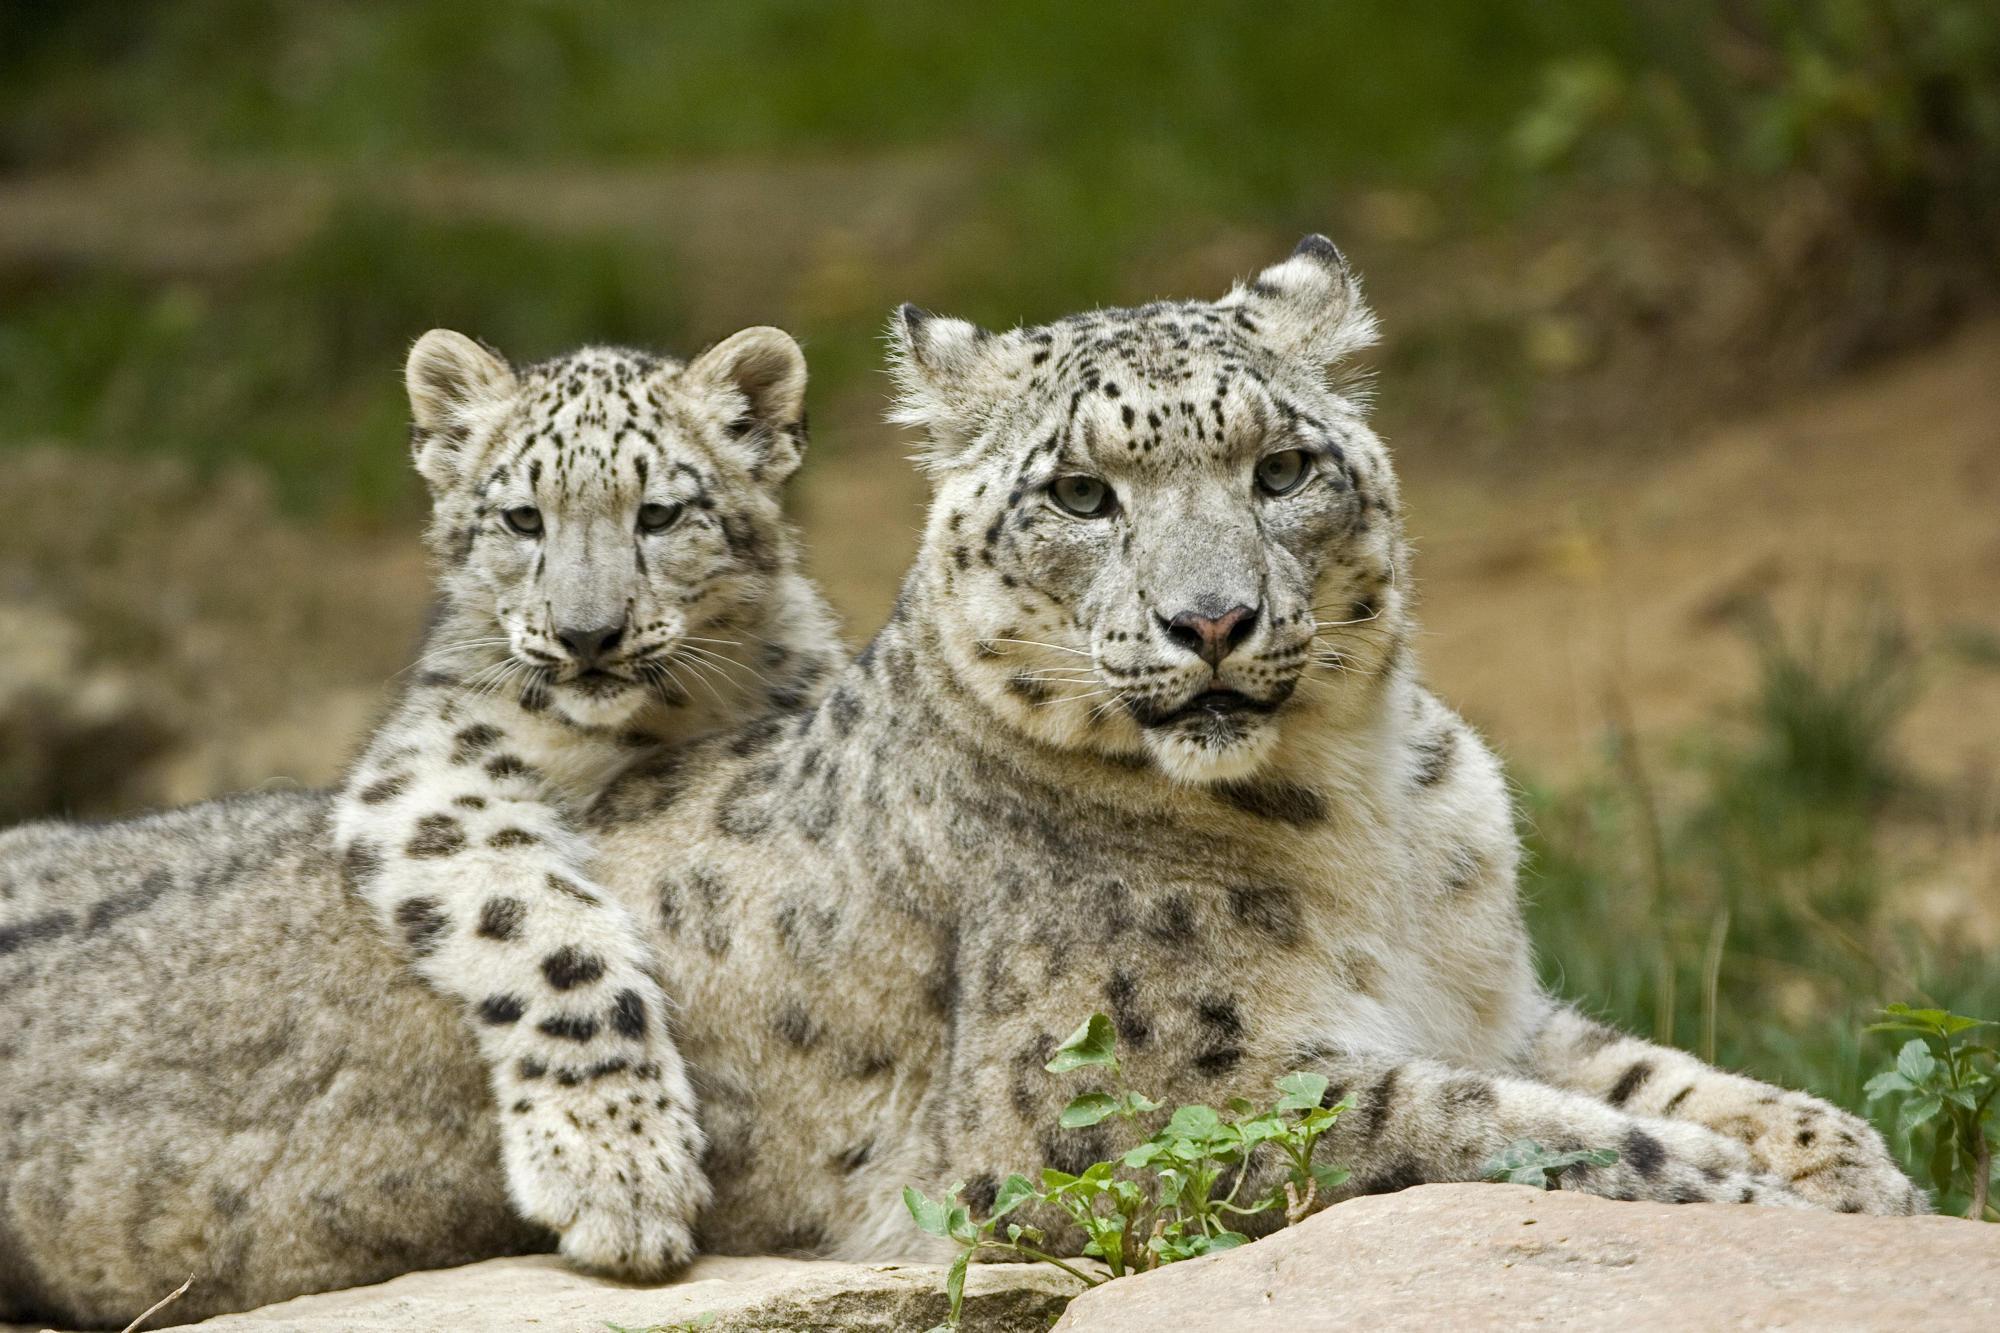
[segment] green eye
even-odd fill
[[[538,509],[532,506],[519,506],[505,511],[503,517],[508,527],[516,533],[523,536],[535,536],[541,534],[544,527],[542,515]]]
[[[1282,496],[1293,492],[1304,482],[1310,471],[1308,458],[1304,451],[1293,449],[1270,454],[1259,461],[1256,468],[1256,480],[1260,489],[1270,496]]]
[[[1049,491],[1056,504],[1070,514],[1084,518],[1097,518],[1107,516],[1115,507],[1115,494],[1107,484],[1099,479],[1084,475],[1072,475],[1058,478],[1050,485]]]
[[[658,533],[672,527],[681,516],[684,508],[680,503],[646,503],[639,508],[637,521],[639,530],[646,533]]]

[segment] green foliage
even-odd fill
[[[1899,1048],[1893,1067],[1874,1076],[1865,1087],[1869,1100],[1888,1099],[1898,1103],[1897,1131],[1913,1147],[1927,1141],[1928,1176],[1941,1199],[1960,1187],[1968,1200],[1967,1217],[2000,1221],[2000,1212],[1988,1204],[1995,1168],[1992,1146],[2000,1137],[2000,1052],[1994,1045],[1967,1038],[1966,1033],[2000,1024],[1935,1008],[1916,1008],[1897,1002],[1883,1010],[1883,1020],[1867,1027],[1870,1033],[1916,1033]]]
[[[202,245],[91,231],[75,253],[0,249],[0,448],[48,440],[262,465],[294,504],[371,514],[412,507],[394,370],[410,340],[434,323],[461,327],[525,357],[596,338],[684,349],[755,319],[781,323],[808,339],[819,402],[868,391],[856,421],[877,416],[875,339],[886,311],[910,297],[994,325],[1156,294],[1162,260],[1258,231],[1278,242],[1351,218],[1374,186],[1412,186],[1472,221],[1500,214],[1531,193],[1544,164],[1588,159],[1641,100],[1665,98],[1681,179],[1712,179],[1722,140],[1758,138],[1790,161],[1856,141],[1912,190],[1963,201],[1990,157],[1992,9],[1984,0],[1883,0],[1884,20],[1840,18],[1878,0],[1771,5],[1741,44],[1777,72],[1770,132],[1733,129],[1743,97],[1718,77],[1714,21],[1653,20],[1626,0],[1583,0],[1562,6],[1279,0],[1250,9],[1179,0],[1134,7],[1003,0],[969,23],[954,8],[903,0],[831,6],[791,0],[695,0],[671,6],[430,0],[393,6],[256,0],[149,6],[77,0],[0,8],[0,166],[22,178],[87,178],[91,162],[134,162],[199,181],[265,172],[269,198]],[[797,199],[876,177],[936,181],[909,192],[919,234],[889,260]],[[1511,321],[1473,312],[1413,330],[1389,355],[1444,375],[1467,363],[1502,382],[1519,336]],[[668,220],[602,202],[657,177],[691,202]],[[759,264],[772,231],[835,254],[838,282],[821,282],[812,255],[782,266]],[[729,278],[748,269],[786,268],[788,280],[746,297]],[[1507,154],[1504,141],[1546,68],[1556,73]],[[243,205],[195,189],[189,211],[232,217]],[[295,200],[348,200],[317,225]],[[715,227],[715,210],[739,211],[748,225]]]
[[[1264,1110],[1241,1098],[1229,1101],[1226,1114],[1200,1104],[1180,1106],[1156,1129],[1115,1160],[1098,1161],[1078,1175],[1044,1167],[1037,1181],[1014,1173],[999,1184],[988,1216],[976,1220],[960,1197],[964,1182],[953,1184],[939,1200],[906,1186],[903,1199],[918,1229],[961,1247],[946,1276],[951,1311],[944,1329],[959,1326],[966,1266],[983,1249],[1053,1265],[1092,1287],[1103,1280],[1045,1252],[1043,1230],[1010,1219],[1022,1207],[1037,1204],[1067,1220],[1083,1236],[1082,1254],[1102,1260],[1112,1278],[1248,1243],[1249,1236],[1236,1228],[1242,1219],[1281,1210],[1287,1225],[1308,1216],[1348,1175],[1344,1170],[1312,1161],[1318,1142],[1348,1105],[1323,1106],[1329,1084],[1321,1074],[1291,1073],[1278,1080],[1276,1099]],[[1071,1129],[1121,1119],[1136,1138],[1164,1107],[1124,1085],[1112,1024],[1104,1014],[1094,1014],[1057,1048],[1045,1067],[1051,1074],[1098,1070],[1112,1087],[1079,1093],[1062,1111],[1059,1123]],[[1239,1198],[1259,1153],[1274,1154],[1282,1161],[1286,1176],[1261,1198]]]
[[[1610,1166],[1619,1160],[1619,1153],[1608,1149],[1574,1150],[1555,1153],[1532,1140],[1523,1139],[1515,1141],[1485,1165],[1483,1179],[1530,1186],[1545,1190],[1558,1190],[1563,1172],[1577,1165],[1596,1167]]]
[[[671,6],[429,1],[391,6],[256,0],[147,6],[77,0],[0,8],[0,169],[65,189],[94,162],[133,162],[190,182],[196,225],[173,213],[174,246],[93,226],[74,255],[0,246],[0,450],[44,441],[170,454],[210,467],[244,460],[269,471],[296,507],[398,517],[415,508],[396,370],[411,340],[433,324],[461,328],[526,359],[594,339],[688,351],[744,322],[780,322],[805,339],[813,361],[817,449],[839,448],[842,420],[878,424],[880,324],[908,298],[996,325],[1155,294],[1160,261],[1255,227],[1281,245],[1334,216],[1364,183],[1432,184],[1498,205],[1512,188],[1492,130],[1530,95],[1534,68],[1584,43],[1623,51],[1632,26],[1617,0],[1594,0],[1566,16],[1459,0],[1420,6],[1278,0],[1250,11],[1179,0],[1141,7],[1005,0],[969,23],[954,8],[901,0],[831,6],[790,0],[696,0]],[[917,181],[883,202],[894,255],[818,215],[814,194]],[[667,219],[602,202],[658,181],[684,200]],[[269,183],[253,205],[204,192],[241,174]],[[776,263],[764,256],[775,233],[800,257]],[[774,274],[747,295],[734,274]]]
[[[373,207],[337,207],[298,249],[243,270],[162,282],[107,275],[80,283],[31,283],[11,300],[0,326],[0,403],[7,404],[7,444],[52,437],[90,446],[176,454],[210,466],[242,460],[267,466],[296,506],[377,511],[416,497],[406,450],[406,413],[398,368],[414,336],[439,325],[473,332],[525,361],[591,341],[683,344],[687,333],[671,279],[673,264],[657,247],[583,236],[555,246],[522,229],[488,223],[438,222]]]
[[[1810,1089],[1859,1114],[1869,1110],[1862,1086],[1874,1070],[1860,1030],[1890,998],[1915,994],[1938,1006],[1974,1014],[2000,1011],[2000,970],[1974,942],[1922,935],[1893,915],[1892,884],[1911,874],[1911,831],[1941,840],[1968,818],[1938,793],[1916,789],[1893,758],[1894,733],[1926,665],[1927,653],[1877,613],[1783,635],[1760,617],[1750,634],[1760,662],[1759,683],[1727,730],[1700,734],[1677,746],[1642,747],[1625,735],[1610,749],[1604,770],[1562,793],[1530,789],[1524,802],[1524,894],[1545,985],[1624,1026],[1779,1085]],[[1930,1144],[1899,1144],[1914,1177],[1928,1178]]]
[[[1520,160],[1539,171],[1566,164],[1669,179],[1723,202],[1729,195],[1716,188],[1732,177],[1800,172],[1819,178],[1856,204],[1889,212],[1906,225],[1992,228],[1988,211],[2000,193],[2000,9],[1986,0],[1762,0],[1758,3],[1678,5],[1657,15],[1646,44],[1652,58],[1632,65],[1596,52],[1555,60],[1544,71],[1541,97],[1515,127],[1513,143]]]

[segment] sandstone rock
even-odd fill
[[[925,1265],[859,1264],[774,1258],[711,1257],[698,1261],[681,1281],[658,1287],[631,1286],[578,1273],[552,1255],[489,1261],[449,1270],[410,1274],[375,1286],[302,1297],[253,1311],[180,1326],[210,1333],[414,1333],[418,1331],[531,1329],[539,1333],[605,1333],[608,1323],[635,1329],[699,1327],[706,1333],[734,1333],[738,1330],[864,1330],[868,1333],[911,1333],[940,1323],[946,1314],[942,1268]],[[976,1267],[967,1280],[966,1327],[981,1333],[1045,1333],[1078,1284],[1054,1270],[1016,1265]]]
[[[1640,1204],[1496,1185],[1443,1185],[1350,1201],[1251,1247],[1107,1284],[1078,1297],[1074,1281],[1048,1268],[1013,1265],[975,1265],[967,1285],[967,1333],[1042,1333],[1073,1298],[1057,1333],[1203,1333],[1207,1330],[1343,1330],[1404,1327],[1652,1330],[1730,1328],[1992,1330],[2000,1327],[2000,1227],[1945,1218],[1881,1219],[1763,1208]],[[540,1333],[603,1333],[608,1324],[634,1329],[921,1331],[943,1320],[943,1270],[934,1266],[723,1257],[702,1259],[681,1282],[640,1288],[579,1274],[551,1255],[404,1276],[373,1287],[316,1295],[184,1327],[219,1333],[401,1333],[440,1329],[533,1329]]]
[[[1352,1200],[1256,1245],[1107,1284],[1077,1299],[1057,1326],[1058,1333],[1182,1330],[1345,1330],[1423,1326],[1449,1329],[1511,1327],[1639,1330],[1674,1328],[2000,1329],[2000,1226],[1943,1218],[1886,1219],[1751,1207],[1618,1203],[1576,1194],[1497,1185],[1441,1185]]]

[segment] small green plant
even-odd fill
[[[1083,1254],[1101,1260],[1112,1278],[1248,1243],[1250,1237],[1237,1229],[1238,1220],[1281,1209],[1287,1226],[1308,1216],[1348,1174],[1342,1169],[1313,1162],[1315,1147],[1348,1104],[1324,1105],[1328,1081],[1318,1074],[1294,1072],[1277,1081],[1277,1097],[1266,1110],[1234,1097],[1222,1112],[1200,1104],[1183,1105],[1118,1159],[1094,1163],[1078,1175],[1044,1167],[1039,1184],[1018,1173],[1000,1182],[987,1216],[976,1220],[960,1197],[964,1182],[954,1183],[939,1200],[906,1186],[903,1199],[919,1229],[961,1247],[945,1279],[950,1313],[943,1330],[959,1327],[967,1265],[981,1251],[996,1251],[1054,1266],[1091,1287],[1106,1280],[1046,1252],[1044,1232],[1009,1217],[1032,1203],[1060,1212],[1085,1235]],[[1095,1013],[1058,1048],[1044,1068],[1056,1075],[1098,1069],[1111,1086],[1078,1094],[1059,1115],[1064,1128],[1086,1128],[1117,1118],[1127,1123],[1135,1140],[1163,1105],[1126,1085],[1110,1019]],[[1284,1163],[1285,1179],[1258,1198],[1240,1198],[1254,1156],[1273,1153]]]
[[[2000,1093],[2000,1052],[1992,1045],[1968,1039],[1965,1034],[1997,1024],[1935,1008],[1919,1009],[1896,1003],[1883,1011],[1884,1021],[1870,1025],[1867,1031],[1915,1033],[1899,1050],[1893,1068],[1877,1074],[1865,1087],[1870,1100],[1893,1098],[1899,1101],[1897,1127],[1914,1147],[1919,1134],[1929,1137],[1929,1176],[1941,1198],[1962,1180],[1970,1201],[1966,1217],[2000,1221],[2000,1212],[1989,1202],[1994,1173],[1993,1144],[2000,1131],[1994,1105]]]
[[[1555,1152],[1532,1140],[1522,1139],[1515,1141],[1485,1165],[1483,1179],[1530,1186],[1545,1190],[1560,1189],[1560,1176],[1570,1168],[1581,1165],[1592,1167],[1610,1166],[1620,1160],[1617,1152],[1607,1149],[1592,1149]]]

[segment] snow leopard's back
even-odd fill
[[[0,834],[0,1316],[121,1325],[162,1295],[160,1273],[195,1273],[196,1285],[174,1310],[180,1320],[257,1305],[303,1291],[545,1246],[546,1237],[511,1215],[504,1194],[489,1096],[475,1054],[450,1009],[395,960],[362,906],[341,893],[325,839],[326,797],[315,792],[241,796],[120,823],[91,826],[37,824]],[[315,1283],[315,1259],[340,1254],[342,1268]]]

